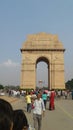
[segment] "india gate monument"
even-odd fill
[[[62,44],[59,40],[57,35],[50,34],[42,32],[40,33],[28,35],[26,41],[22,44],[22,48],[20,49],[21,51],[22,60],[21,67],[21,79],[20,88],[23,89],[29,88],[36,89],[36,74],[37,64],[42,61],[44,61],[48,66],[48,88],[51,89],[65,89],[65,84],[64,67],[64,53],[65,49],[64,49]]]

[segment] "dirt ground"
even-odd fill
[[[18,99],[14,97],[4,96],[0,96],[0,98],[5,100],[11,103],[17,101],[15,100],[19,100]]]

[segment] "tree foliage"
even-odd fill
[[[4,89],[4,86],[0,84],[0,89]]]
[[[73,79],[69,80],[66,82],[66,89],[72,90],[73,88]]]

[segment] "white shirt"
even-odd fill
[[[37,99],[35,100],[33,105],[34,105],[33,113],[36,114],[41,115],[43,110],[44,112],[45,110],[45,108],[43,100],[40,98],[39,100]]]

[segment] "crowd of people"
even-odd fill
[[[30,130],[28,121],[26,116],[23,110],[19,109],[13,110],[13,109],[10,103],[7,101],[3,99],[0,99],[0,130]],[[41,91],[39,91],[35,94],[34,95],[33,97],[30,92],[27,92],[27,93],[25,97],[25,99],[27,103],[27,112],[31,112],[32,109],[33,113],[33,122],[34,126],[33,130],[41,130],[42,120],[42,116],[46,115],[45,114],[46,104],[47,99],[47,95],[44,91],[42,95]],[[51,101],[50,104],[51,106]]]
[[[54,100],[55,98],[55,91],[52,89],[48,95],[48,91],[43,90],[45,91],[38,90],[38,91],[27,92],[25,98],[25,99],[27,106],[27,112],[30,113],[32,109],[33,113],[33,117],[34,125],[35,130],[41,130],[42,118],[43,117],[45,116],[46,105],[49,98],[48,109],[49,110],[54,110],[55,108]]]
[[[31,109],[32,99],[36,99],[38,93],[40,93],[42,99],[44,103],[45,108],[46,110],[46,108],[50,110],[54,110],[55,108],[54,100],[57,99],[73,99],[73,91],[63,90],[57,90],[51,89],[53,90],[45,90],[41,91],[43,90],[34,91],[26,92],[25,101],[26,99],[27,107],[27,112],[31,112]],[[47,104],[48,101],[48,106]]]
[[[40,91],[42,90],[34,91],[27,91],[24,97],[25,100],[27,105],[27,112],[30,113],[31,113],[31,109],[32,110],[33,116],[33,120],[34,128],[30,130],[33,130],[41,130],[42,121],[42,117],[46,116],[45,115],[45,110],[47,109],[53,111],[51,110],[55,110],[55,99],[60,99],[62,97],[65,99],[67,99],[70,95],[73,101],[73,90],[71,93],[68,91],[56,91],[53,89],[49,91]],[[0,130],[29,130],[31,129],[29,127],[29,123],[25,114],[23,110],[22,109],[18,109],[14,110],[13,109],[10,103],[7,101],[3,99],[0,99]],[[48,105],[46,105],[47,103],[48,101]]]
[[[22,109],[18,109],[14,110],[13,109],[10,103],[7,101],[3,99],[0,99],[0,130],[30,130],[30,128],[29,129],[29,124],[26,116],[23,110]],[[43,111],[43,115],[44,117],[45,108],[44,103],[41,97],[41,95],[42,94],[38,93],[36,99],[32,98],[31,102],[33,106],[33,116],[34,124],[34,128],[32,129],[31,130],[41,130],[42,113]],[[30,105],[30,100],[27,104],[27,112],[31,111],[29,110],[30,106],[29,103]],[[28,96],[30,95],[28,92]],[[27,97],[26,95],[26,99],[27,101]],[[30,97],[31,99],[31,96]]]

